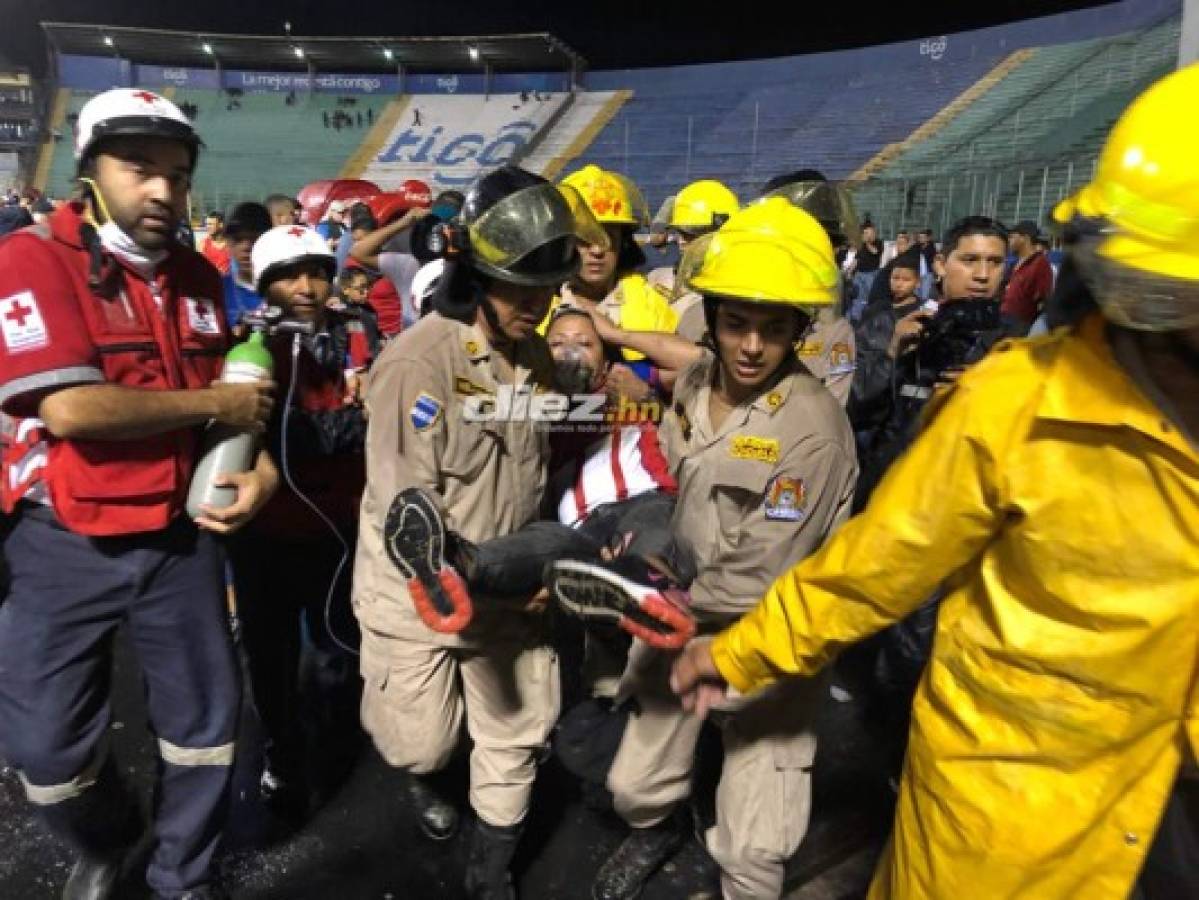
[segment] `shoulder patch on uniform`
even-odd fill
[[[49,346],[49,334],[33,292],[26,290],[0,300],[0,327],[6,347],[10,353],[28,352]]]
[[[847,374],[854,371],[856,367],[852,353],[848,343],[844,342],[836,342],[829,351],[829,375]]]
[[[733,437],[729,448],[730,456],[737,459],[755,460],[760,462],[773,464],[779,462],[780,452],[780,445],[778,439],[744,435],[738,435]]]
[[[818,356],[823,351],[824,345],[822,341],[811,341],[805,340],[798,346],[798,354],[802,357]]]
[[[410,418],[414,427],[418,431],[423,431],[432,427],[440,420],[442,413],[442,405],[439,401],[425,393],[421,393],[410,410]]]
[[[475,356],[479,354],[480,350],[479,344],[473,340],[467,340],[464,344],[464,348],[467,354],[471,356]]]
[[[455,382],[454,389],[456,393],[467,396],[481,395],[492,393],[488,389],[464,377],[456,377]]]
[[[766,400],[767,405],[773,410],[779,408],[783,402],[783,398],[781,393],[777,391],[772,391],[767,395]]]
[[[691,437],[692,429],[691,424],[686,414],[682,402],[676,402],[673,408],[673,412],[678,420],[683,439],[689,441]]]
[[[187,309],[189,325],[194,332],[201,334],[217,335],[221,333],[220,324],[216,314],[215,302],[206,298],[200,298],[184,297]]]
[[[764,501],[765,517],[771,520],[795,522],[801,521],[806,515],[806,489],[802,479],[779,475],[771,479],[768,483]]]

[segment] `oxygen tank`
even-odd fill
[[[214,421],[207,428],[201,446],[200,457],[191,482],[186,507],[187,513],[194,519],[202,515],[200,506],[205,505],[219,509],[232,505],[238,493],[234,487],[216,486],[212,483],[218,475],[248,472],[252,466],[255,455],[256,437],[251,432]],[[274,359],[265,344],[265,331],[255,329],[246,341],[235,346],[226,356],[221,378],[223,383],[248,383],[271,378]]]

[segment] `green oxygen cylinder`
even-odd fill
[[[233,505],[237,493],[235,488],[213,484],[218,475],[247,472],[253,466],[256,440],[251,432],[214,421],[207,427],[201,445],[199,458],[190,486],[186,507],[188,515],[194,519],[202,515],[201,504],[221,509]],[[225,358],[221,379],[224,383],[248,383],[270,378],[273,370],[273,357],[265,342],[265,331],[255,329],[247,340],[233,347]]]

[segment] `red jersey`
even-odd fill
[[[230,256],[227,244],[223,246],[217,246],[211,239],[206,237],[202,243],[200,249],[201,254],[215,267],[222,276],[227,275],[230,270]]]

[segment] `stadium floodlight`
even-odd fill
[[[213,55],[214,52],[212,46],[208,43],[203,43],[202,48],[203,52],[209,55]]]
[[[469,46],[469,54],[472,61],[478,61],[480,55],[478,47],[474,46]]]
[[[105,35],[103,39],[105,45],[109,47],[114,47],[114,41],[111,36]]]
[[[384,57],[389,61],[393,59],[394,55],[392,50],[388,48],[384,48],[383,53]]]
[[[304,58],[304,52],[302,48],[297,46],[292,49],[296,57],[301,59]]]

